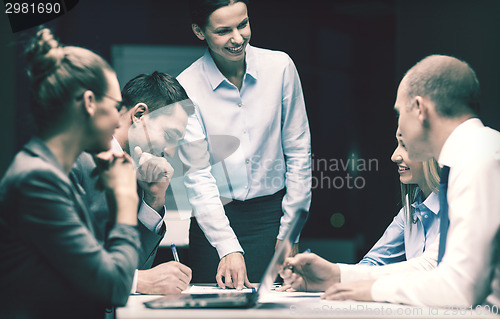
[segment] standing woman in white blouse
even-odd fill
[[[186,135],[189,146],[180,149],[181,158],[191,168],[184,178],[194,216],[191,221],[190,236],[190,265],[193,270],[193,282],[213,282],[215,277],[220,287],[234,287],[238,289],[259,281],[274,251],[275,246],[284,236],[294,215],[301,209],[309,210],[311,195],[311,165],[310,134],[301,85],[297,71],[290,57],[286,53],[257,48],[249,45],[251,34],[246,0],[190,0],[193,33],[201,40],[205,41],[208,47],[205,54],[179,75],[178,79],[196,105],[196,114],[189,119]],[[205,141],[195,148],[196,141]]]

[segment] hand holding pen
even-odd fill
[[[180,293],[188,288],[192,276],[192,272],[190,268],[180,263],[179,258],[175,244],[171,243],[171,248],[174,260],[164,263],[162,263],[150,269],[138,271],[137,292],[148,294],[175,294]]]
[[[290,257],[285,260],[286,265],[280,273],[281,277],[284,279],[284,286],[278,291],[287,291],[291,288],[298,291],[324,291],[333,284],[340,282],[340,270],[337,264],[332,263],[322,258],[315,254],[306,251],[293,257]]]

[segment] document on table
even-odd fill
[[[259,303],[291,303],[302,302],[321,301],[320,297],[324,292],[281,292],[273,291],[262,295],[259,299]]]
[[[311,301],[319,301],[321,296],[324,292],[283,292],[271,291],[262,294],[259,299],[259,303],[283,303]],[[253,289],[249,288],[243,288],[242,290],[230,289],[224,289],[214,285],[193,285],[188,289],[182,292],[188,294],[222,294],[226,293],[230,294],[241,293],[252,293]]]
[[[243,288],[242,290],[230,289],[224,289],[217,286],[192,285],[189,289],[188,289],[182,292],[184,293],[193,294],[203,294],[218,293],[216,294],[225,293],[250,293],[254,290],[250,288]]]

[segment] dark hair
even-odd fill
[[[167,74],[155,71],[150,75],[142,74],[137,76],[128,82],[124,87],[122,91],[122,98],[125,106],[128,110],[138,103],[143,103],[147,105],[150,113],[154,111],[177,102],[189,99],[187,93],[175,77]],[[194,109],[191,103],[180,103],[188,115],[193,114]]]
[[[28,75],[31,82],[30,92],[31,108],[35,123],[42,134],[48,130],[58,127],[62,122],[68,110],[67,105],[74,99],[79,90],[91,90],[99,101],[105,95],[108,89],[104,69],[114,71],[103,58],[89,50],[78,47],[61,45],[54,38],[50,29],[45,28],[38,31],[26,51]]]
[[[207,23],[210,15],[219,8],[227,6],[233,3],[242,2],[248,7],[248,0],[189,0],[189,9],[192,23],[197,24],[202,30],[205,29]]]
[[[440,55],[431,55],[422,60],[409,70],[405,76],[405,80],[407,93],[410,98],[417,96],[425,96],[431,99],[436,105],[436,110],[438,114],[444,117],[456,117],[468,114],[477,115],[479,112],[480,101],[479,103],[480,89],[479,82],[474,71],[466,62],[450,56]]]

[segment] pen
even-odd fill
[[[289,269],[293,271],[293,266],[289,264],[288,264],[284,266],[283,271],[287,269]],[[309,249],[307,249],[302,253],[311,253],[311,249],[307,248]]]
[[[171,244],[171,249],[174,259],[176,262],[180,262],[176,247],[174,243]]]

